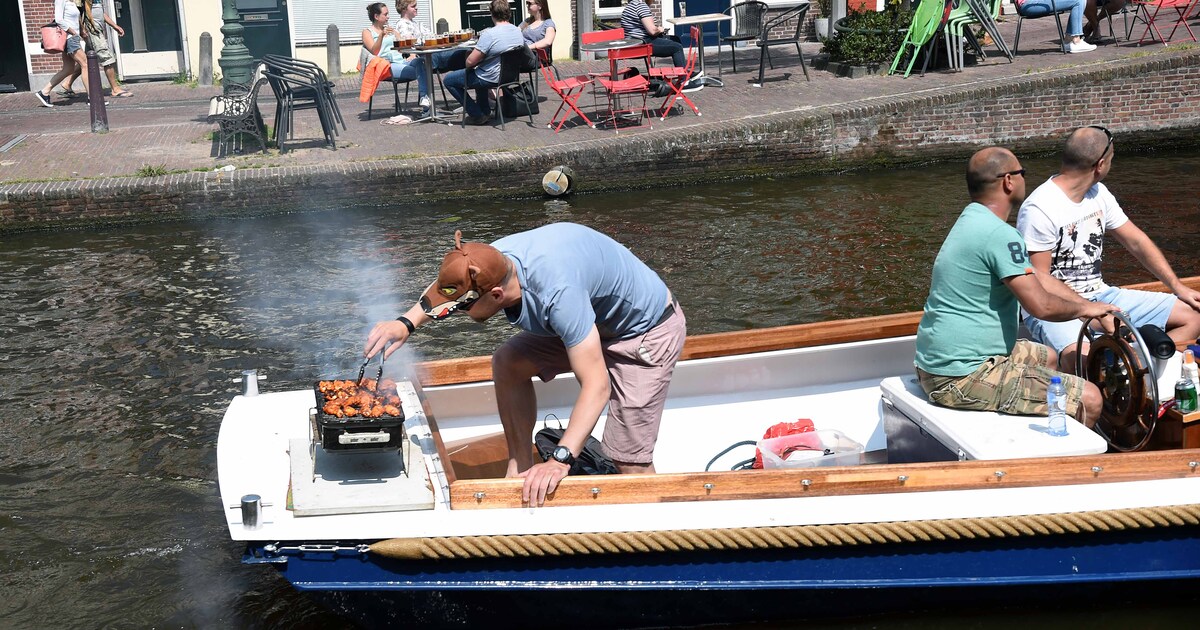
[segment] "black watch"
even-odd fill
[[[576,458],[567,447],[560,445],[551,452],[551,459],[572,467],[575,462]]]

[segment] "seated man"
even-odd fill
[[[964,209],[947,236],[935,260],[929,294],[917,332],[915,366],[919,382],[932,403],[954,408],[994,411],[1018,415],[1047,415],[1046,393],[1052,376],[1061,375],[1068,394],[1067,411],[1089,427],[1100,415],[1103,400],[1097,386],[1074,376],[1055,372],[1056,353],[1045,346],[1017,339],[1019,304],[1040,317],[1055,321],[1106,315],[1117,308],[1083,300],[1059,282],[1035,272],[1028,262],[1023,238],[1005,221],[1025,197],[1024,172],[1014,154],[1000,147],[990,147],[977,152],[968,162],[967,183],[972,202]]]
[[[442,83],[463,106],[467,125],[483,125],[489,122],[488,89],[499,85],[501,53],[525,44],[523,34],[511,21],[511,11],[506,0],[491,0],[490,11],[494,26],[481,32],[474,49],[467,57],[465,69],[449,72]],[[468,88],[474,89],[476,95],[474,100],[467,93]]]
[[[1176,343],[1194,340],[1200,333],[1200,294],[1182,284],[1161,252],[1144,232],[1129,220],[1114,197],[1101,182],[1110,171],[1115,149],[1111,133],[1102,127],[1090,126],[1075,130],[1067,139],[1061,162],[1060,172],[1038,187],[1021,206],[1016,225],[1028,245],[1031,263],[1039,274],[1056,277],[1087,300],[1115,305],[1127,313],[1135,327],[1152,324],[1164,329]],[[1127,290],[1107,285],[1101,277],[1102,255],[1106,230],[1140,262],[1174,294]],[[1074,366],[1080,329],[1079,324],[1048,322],[1031,315],[1024,320],[1034,339],[1051,347],[1060,354],[1061,366]]]

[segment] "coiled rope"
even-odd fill
[[[1200,504],[1038,515],[873,523],[632,532],[586,533],[388,539],[370,545],[370,552],[388,557],[407,560],[429,559],[438,560],[493,558],[574,556],[607,554],[831,547],[958,540],[992,539],[1104,532],[1200,525]]]

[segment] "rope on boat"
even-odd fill
[[[399,538],[380,541],[369,546],[372,553],[403,560],[439,560],[493,558],[577,556],[587,555],[753,549],[811,548],[957,540],[993,539],[1104,532],[1200,525],[1200,504],[1023,516],[802,526],[625,532],[419,538]]]

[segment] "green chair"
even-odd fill
[[[910,55],[909,61],[904,73],[905,77],[909,76],[916,59],[921,49],[933,39],[942,24],[945,11],[945,5],[942,0],[921,0],[915,11],[908,31],[888,73],[895,74],[906,53]],[[928,66],[929,50],[927,50],[924,64]]]

